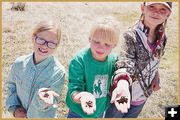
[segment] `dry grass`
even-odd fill
[[[129,27],[139,18],[140,12],[140,3],[136,2],[132,3],[80,3],[82,2],[74,3],[67,2],[63,3],[30,3],[32,2],[26,3],[25,11],[11,11],[12,4],[7,2],[3,3],[2,14],[2,49],[3,47],[2,56],[2,79],[3,77],[2,85],[3,89],[2,93],[3,113],[3,118],[11,117],[5,109],[5,98],[7,93],[6,84],[7,78],[9,73],[10,67],[16,58],[22,55],[27,54],[32,52],[31,37],[32,28],[33,28],[35,24],[42,20],[47,19],[45,20],[52,19],[56,21],[61,24],[63,33],[62,40],[60,46],[55,54],[63,65],[65,66],[67,73],[68,73],[68,63],[73,55],[88,44],[88,34],[92,24],[94,20],[100,16],[110,15],[113,16],[119,20],[121,31],[121,33],[125,31]],[[151,96],[147,102],[142,112],[139,117],[144,118],[160,118],[164,117],[164,111],[165,106],[177,104],[178,97],[178,90],[177,86],[178,82],[178,29],[178,4],[174,2],[173,12],[168,23],[167,33],[168,35],[168,43],[166,47],[166,51],[165,55],[162,59],[160,68],[161,82],[161,90]],[[58,117],[66,117],[68,109],[65,103],[65,99],[67,88],[67,82],[68,74],[66,76],[64,88],[62,92],[61,99],[58,110]],[[118,53],[119,48],[117,46],[114,51],[114,52]]]

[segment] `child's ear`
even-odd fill
[[[167,16],[168,18],[171,14],[171,11]]]
[[[91,42],[91,38],[89,36],[89,42]]]
[[[35,37],[36,36],[32,36],[32,43],[34,41]]]
[[[144,12],[144,6],[145,5],[141,4],[141,10],[143,14]]]

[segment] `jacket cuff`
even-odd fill
[[[125,69],[120,69],[114,72],[116,73],[114,75],[113,78],[117,75],[119,76],[118,79],[117,83],[119,80],[125,79],[123,80],[127,80],[130,86],[132,85],[132,80],[129,73],[125,71],[127,70],[124,68]],[[119,77],[120,77],[120,78],[119,79]],[[114,80],[113,79],[113,81],[114,81]]]
[[[115,72],[115,74],[114,74],[112,79],[111,87],[110,87],[109,94],[110,96],[112,96],[112,93],[114,89],[117,87],[117,85],[120,80],[126,80],[129,84],[130,87],[132,85],[132,80],[131,78],[127,72],[126,73],[124,72],[123,74],[122,72],[117,73]],[[115,80],[115,77],[117,77]],[[118,77],[117,76],[118,76]]]

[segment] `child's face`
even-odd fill
[[[33,37],[33,41],[35,56],[35,60],[38,62],[40,62],[45,59],[52,54],[55,50],[58,44],[57,36],[54,32],[46,31],[42,31],[44,32],[37,33],[36,36]]]
[[[143,13],[145,18],[144,19],[145,21],[144,22],[149,25],[153,25],[156,26],[164,22],[165,22],[165,21],[169,16],[171,13],[171,12],[165,5],[158,3],[154,3],[156,4],[152,4],[147,6],[142,6],[142,13]]]
[[[101,40],[97,34],[95,35],[94,36],[94,37],[89,40],[90,44],[91,52],[92,52],[92,56],[93,56],[95,60],[100,61],[105,61],[106,57],[108,56],[111,51],[115,46],[114,44],[111,44],[105,41]]]

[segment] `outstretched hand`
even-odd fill
[[[40,88],[38,92],[39,98],[49,105],[52,105],[53,103],[54,96],[55,97],[59,97],[59,96],[56,92],[51,90],[48,88]]]
[[[115,103],[116,108],[123,113],[127,113],[129,108],[130,108],[130,97],[129,86],[129,82],[128,84],[127,80],[120,80],[117,85],[117,87],[113,90],[111,99],[111,103]]]
[[[91,93],[87,92],[79,92],[81,93],[77,93],[74,97],[74,100],[77,100],[75,101],[79,100],[82,108],[85,113],[89,114],[89,115],[94,113],[96,110],[96,102],[95,98]]]

